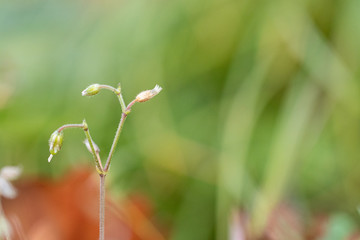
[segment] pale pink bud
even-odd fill
[[[158,94],[162,89],[159,85],[157,85],[153,88],[155,89],[147,90],[143,91],[136,96],[135,101],[138,102],[144,102],[149,100]]]

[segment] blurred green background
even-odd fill
[[[261,232],[272,210],[281,202],[289,202],[297,207],[307,220],[318,213],[326,213],[332,216],[341,213],[350,232],[360,221],[357,209],[360,202],[360,95],[358,78],[360,74],[360,0],[281,1],[189,0],[56,1],[34,0],[2,0],[0,4],[0,141],[1,165],[23,165],[26,176],[48,176],[57,178],[78,165],[91,165],[91,156],[82,143],[84,136],[80,130],[66,131],[63,149],[53,160],[51,165],[47,164],[49,135],[64,123],[80,123],[85,117],[95,141],[99,146],[104,156],[108,153],[121,111],[117,99],[108,91],[91,98],[81,97],[81,91],[94,82],[116,86],[120,81],[126,103],[130,102],[140,91],[153,88],[156,83],[164,88],[157,97],[148,102],[135,105],[125,124],[112,165],[109,177],[109,191],[116,196],[124,196],[132,192],[142,192],[148,196],[155,208],[157,221],[169,226],[169,239],[227,239],[232,212],[242,209],[250,218],[252,231]]]

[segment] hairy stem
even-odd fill
[[[107,172],[109,168],[112,156],[113,156],[115,149],[121,133],[124,123],[126,119],[127,115],[126,113],[122,113],[120,122],[119,123],[114,139],[108,156],[104,169],[105,172]]]
[[[100,174],[100,197],[99,218],[99,240],[103,240],[105,239],[104,235],[105,231],[104,232],[105,224],[105,179],[106,175],[104,174]]]
[[[104,89],[109,90],[113,92],[117,95],[120,94],[120,91],[117,89],[111,86],[107,85],[99,85],[100,90],[101,89]]]
[[[126,105],[123,98],[122,94],[121,93],[117,95],[121,106],[122,112],[125,112],[126,110]]]
[[[108,170],[110,166],[111,160],[113,155],[118,141],[126,118],[130,112],[131,111],[131,107],[134,105],[135,101],[134,99],[133,101],[129,103],[129,104],[123,112],[115,135],[110,151],[104,168],[104,170],[105,174]],[[121,94],[118,95],[120,103],[124,101],[123,100]]]
[[[84,124],[67,124],[65,125],[64,125],[57,129],[58,132],[60,132],[65,129],[68,128],[84,128]]]

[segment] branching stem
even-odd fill
[[[135,101],[134,99],[123,111],[121,117],[116,133],[110,150],[106,163],[105,162],[104,172],[107,172],[110,166],[111,160],[113,155],[118,141],[126,118],[130,112],[131,111],[131,107],[134,105]],[[125,101],[122,98],[122,94],[119,94],[118,96],[120,103]],[[125,106],[125,103],[124,104]]]
[[[84,130],[85,134],[86,137],[89,143],[91,151],[95,161],[96,169],[99,174],[104,174],[104,172],[99,154],[96,151],[94,147],[93,141],[90,134],[86,121],[84,120],[82,124],[68,124],[64,125],[57,129],[58,132],[60,132],[68,128],[80,128]]]

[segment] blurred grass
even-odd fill
[[[112,193],[122,195],[134,191],[145,191],[155,204],[159,221],[171,227],[170,239],[226,239],[230,214],[235,208],[242,207],[250,213],[254,231],[259,232],[265,227],[268,215],[278,203],[285,200],[297,202],[313,214],[317,212],[343,212],[358,222],[360,216],[355,212],[360,200],[358,167],[360,163],[359,114],[359,89],[360,31],[358,27],[360,4],[357,0],[331,1],[237,1],[233,0],[119,1],[19,1],[0,2],[0,148],[2,165],[22,164],[27,175],[34,174],[56,176],[79,164],[89,164],[90,157],[81,142],[83,135],[80,131],[66,132],[64,147],[51,165],[47,164],[47,140],[53,130],[65,123],[77,123],[86,118],[94,138],[104,155],[108,152],[120,115],[120,108],[115,98],[106,92],[92,98],[82,98],[80,92],[88,85],[95,82],[115,85],[121,81],[126,103],[142,90],[151,88],[158,83],[165,90],[150,102],[136,105],[128,119],[113,161],[110,176]]]

